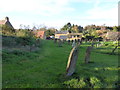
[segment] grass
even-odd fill
[[[97,46],[96,52],[101,53],[108,54],[112,54],[113,49],[117,46],[118,46],[118,41],[113,41],[115,42],[112,41],[108,41],[110,42],[102,42],[102,45],[98,47]],[[116,55],[120,55],[119,51],[120,47],[118,47],[113,54]]]
[[[52,41],[47,40],[43,41],[42,40],[42,45],[39,51],[29,52],[17,51],[10,53],[12,52],[4,51],[4,49],[2,54],[3,60],[3,68],[3,73],[2,80],[3,88],[118,88],[120,84],[119,85],[118,76],[118,70],[120,70],[118,66],[118,56],[116,55],[112,55],[101,53],[96,53],[97,49],[94,49],[91,54],[91,62],[93,62],[94,63],[85,64],[84,61],[85,52],[88,45],[89,47],[89,43],[84,43],[80,46],[79,50],[79,54],[76,67],[76,70],[73,76],[67,78],[64,76],[65,74],[68,57],[71,50],[72,46],[67,44],[68,43],[63,44],[63,47],[57,47],[59,46]]]

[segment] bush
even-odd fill
[[[101,88],[102,84],[99,79],[95,77],[92,77],[91,76],[90,81],[92,88]]]
[[[68,81],[65,81],[64,84],[68,86],[66,87],[73,88],[83,88],[87,85],[86,84],[83,79],[82,77],[78,82],[78,79],[72,79]]]
[[[16,36],[19,37],[24,37],[26,33],[26,31],[24,30],[17,30],[16,32]]]
[[[16,40],[17,43],[25,46],[26,45],[33,45],[31,44],[35,43],[35,39],[31,37],[20,37],[17,39]]]
[[[108,44],[105,44],[105,46],[108,46]]]
[[[14,37],[8,36],[2,36],[2,45],[5,46],[9,46],[10,47],[15,45],[16,44],[15,39]]]
[[[11,52],[11,54],[18,55],[25,55],[25,52],[17,50],[15,50]]]
[[[2,27],[2,35],[8,35],[8,36],[16,34],[15,33],[15,29],[12,28],[6,25],[1,25],[3,26],[0,26],[1,29]]]

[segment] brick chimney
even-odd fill
[[[5,17],[5,20],[8,21],[9,21],[9,17]]]

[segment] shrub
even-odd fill
[[[108,46],[108,44],[105,44],[105,46]]]
[[[16,34],[15,33],[15,29],[12,28],[6,25],[1,25],[3,26],[0,26],[1,29],[2,27],[2,35],[8,35],[8,36]]]
[[[15,45],[16,44],[15,39],[14,37],[8,36],[2,36],[2,45],[5,46],[9,46],[10,47]]]
[[[26,35],[27,30],[17,30],[16,32],[16,36],[19,37],[25,37]]]
[[[15,50],[11,52],[11,54],[18,55],[25,55],[25,52],[19,50]]]
[[[102,83],[101,83],[99,79],[95,77],[92,77],[91,76],[90,81],[92,88],[101,88]]]
[[[35,43],[35,39],[30,37],[20,37],[17,39],[16,40],[17,43],[25,46],[26,45],[33,45],[31,44]]]
[[[86,84],[83,79],[82,77],[80,80],[76,79],[72,79],[68,81],[65,81],[64,84],[68,86],[66,87],[75,88],[83,88],[87,85]]]

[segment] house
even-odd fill
[[[56,31],[55,34],[55,38],[58,39],[67,39],[67,36],[69,32],[67,31]]]
[[[70,33],[67,31],[58,31],[56,32],[55,33],[55,38],[58,39],[71,40],[77,40],[82,38],[82,34],[80,33]]]
[[[100,38],[106,39],[106,34],[108,33],[104,33],[98,36],[102,37]]]
[[[9,17],[5,17],[5,19],[4,20],[0,20],[0,26],[5,25],[13,29],[14,29],[14,28],[10,22],[9,19]]]
[[[79,40],[77,39],[81,40],[82,36],[82,33],[69,33],[68,36],[67,40],[71,40],[69,41],[74,40]]]
[[[33,31],[34,34],[37,38],[46,39],[46,35],[45,31],[41,30],[40,30]]]
[[[120,32],[107,32],[106,37],[107,40],[120,40]]]
[[[96,32],[99,36],[108,32],[110,30],[96,30]]]

